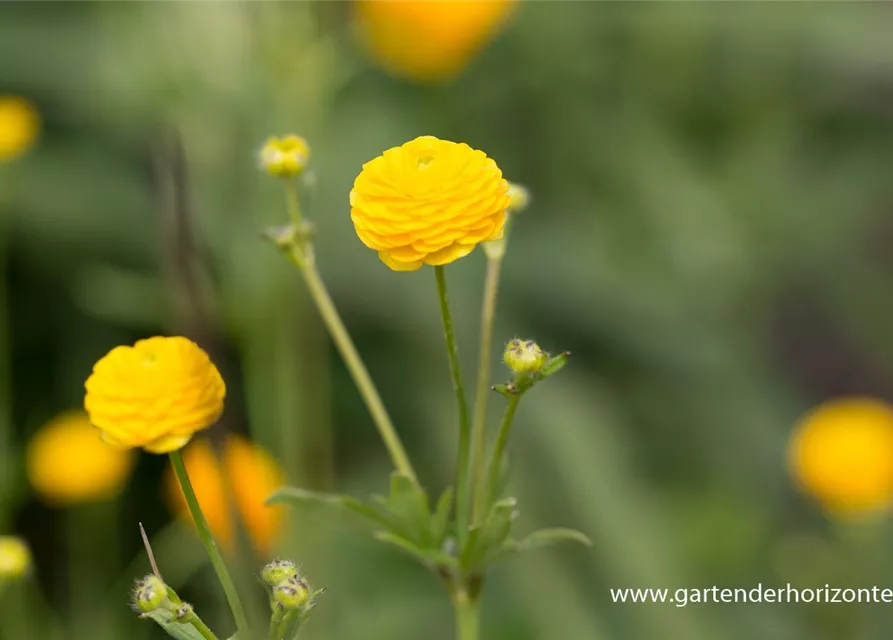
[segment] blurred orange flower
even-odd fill
[[[789,465],[793,476],[802,489],[821,503],[824,508],[834,515],[847,517],[886,510],[893,504],[893,407],[879,400],[868,398],[841,398],[825,402],[804,416],[792,434],[789,447]]]
[[[509,205],[508,184],[495,162],[484,153],[465,144],[441,140],[432,136],[423,136],[389,150],[365,164],[350,193],[351,217],[361,242],[378,252],[379,258],[393,270],[410,272],[424,265],[445,265],[470,253],[478,243],[501,237]]]
[[[98,501],[113,498],[121,492],[133,468],[135,460],[131,452],[114,448],[102,441],[99,433],[91,424],[86,414],[81,411],[72,411],[58,416],[41,428],[28,442],[26,454],[26,468],[28,479],[37,493],[49,502],[64,506]]]
[[[222,453],[222,464],[209,442],[202,438],[183,450],[183,460],[202,510],[214,535],[225,547],[233,548],[234,531],[229,508],[228,492],[232,491],[232,502],[258,552],[268,555],[284,523],[284,515],[280,507],[269,507],[264,504],[265,499],[284,483],[284,473],[274,458],[264,449],[241,436],[227,435]],[[165,493],[171,510],[185,521],[192,522],[182,493],[172,468],[169,468],[165,481]]]
[[[359,29],[373,55],[382,66],[396,74],[418,80],[429,81],[448,79],[458,74],[476,53],[486,45],[517,4],[514,0],[360,0],[356,4],[356,13]]]
[[[141,447],[152,453],[167,453],[183,447],[196,432],[214,424],[222,412],[226,389],[220,374],[205,352],[197,345],[184,337],[154,337],[136,342],[133,346],[117,346],[97,362],[85,384],[86,392],[84,404],[93,425],[100,430],[105,441],[120,448]]]
[[[17,96],[6,96],[0,95],[0,162],[11,160],[20,155],[32,144],[37,135],[40,124],[40,118],[34,105],[27,100]]]

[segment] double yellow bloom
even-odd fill
[[[424,265],[443,265],[469,254],[478,243],[501,238],[510,201],[508,184],[496,163],[484,153],[465,144],[441,140],[431,136],[423,136],[387,151],[364,165],[350,194],[351,216],[358,236],[365,245],[377,251],[381,260],[390,268],[399,271],[413,271]]]
[[[95,364],[92,374],[86,382],[85,406],[92,424],[100,430],[105,441],[120,448],[141,447],[152,453],[165,453],[179,449],[191,439],[194,433],[214,424],[222,412],[226,389],[222,377],[205,352],[193,342],[181,337],[154,337],[128,346],[116,347]]]

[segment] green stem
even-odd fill
[[[219,640],[213,632],[197,615],[193,615],[192,619],[189,620],[190,624],[207,640]]]
[[[502,422],[500,426],[489,467],[489,477],[487,487],[487,507],[495,500],[499,482],[499,478],[502,459],[511,429],[513,419],[518,405],[520,401],[521,394],[511,396],[506,407]]]
[[[457,531],[460,547],[463,547],[468,533],[469,505],[468,475],[470,451],[470,428],[467,403],[462,378],[461,367],[449,303],[443,266],[434,266],[444,334],[449,358],[450,369],[459,412],[459,441],[457,466],[456,509]]]
[[[300,200],[295,182],[291,180],[285,180],[286,190],[286,196],[287,208],[291,222],[294,227],[295,231],[300,231],[303,224],[303,218],[300,204]]]
[[[281,640],[282,636],[282,629],[284,618],[284,609],[280,606],[276,606],[271,616],[267,639],[270,640]]]
[[[204,545],[213,567],[221,584],[234,617],[237,629],[240,635],[248,637],[249,630],[246,615],[234,584],[204,516],[192,486],[181,455],[178,451],[174,451],[169,454],[170,460],[185,498],[189,510],[198,532],[199,537]]]
[[[0,453],[0,489],[6,489],[6,482],[11,482],[11,460],[2,459],[12,450],[12,399],[11,380],[12,356],[10,330],[10,320],[11,312],[7,281],[8,275],[7,267],[8,255],[8,229],[4,211],[0,207]],[[4,519],[8,514],[2,513],[0,519]]]
[[[453,602],[455,611],[456,629],[456,640],[478,640],[479,636],[480,616],[480,612],[479,601],[471,599],[465,591],[460,591],[453,596]]]
[[[473,488],[473,515],[472,524],[478,523],[483,517],[485,509],[485,458],[487,402],[490,391],[490,379],[492,340],[496,301],[501,268],[501,258],[488,258],[480,330],[480,358],[476,383],[475,409],[472,427],[472,467],[471,484]]]
[[[290,260],[300,269],[313,300],[367,407],[383,441],[397,470],[416,481],[416,475],[394,426],[366,367],[358,353],[354,344],[318,272],[309,249],[309,242],[300,237],[302,230],[296,227],[295,233],[300,234],[288,253]],[[302,219],[295,187],[293,183],[287,182],[288,204],[290,217],[295,225],[299,225]]]

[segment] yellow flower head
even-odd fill
[[[789,446],[789,465],[793,476],[802,489],[816,499],[832,514],[844,517],[886,510],[893,502],[893,408],[881,401],[867,398],[843,398],[825,402],[806,415],[797,426],[792,435]]]
[[[282,508],[264,505],[267,497],[284,483],[284,473],[273,457],[264,449],[240,436],[228,435],[222,452],[222,465],[208,441],[198,440],[183,451],[183,459],[200,505],[214,535],[223,545],[232,548],[234,537],[228,499],[230,494],[249,535],[258,551],[268,555],[284,522]],[[166,493],[171,509],[182,519],[191,522],[186,503],[173,470],[169,469],[166,479]]]
[[[423,81],[434,81],[451,78],[460,72],[470,60],[493,36],[515,6],[514,0],[405,0],[401,1],[361,0],[356,5],[358,26],[372,53],[381,65],[396,74]]]
[[[399,271],[415,270],[424,265],[443,265],[469,254],[478,243],[501,237],[509,204],[508,185],[496,163],[484,153],[465,144],[440,140],[431,136],[423,136],[387,151],[364,165],[350,194],[351,217],[358,235],[364,244],[377,251],[381,260],[392,269]]]
[[[296,176],[303,172],[309,162],[310,149],[305,139],[295,135],[288,135],[280,138],[270,137],[260,151],[260,160],[263,167],[269,174],[280,177]]]
[[[226,389],[220,374],[205,352],[194,343],[183,337],[153,337],[128,346],[116,347],[94,365],[93,372],[86,382],[85,406],[92,424],[100,430],[105,441],[121,448],[141,447],[153,453],[165,453],[181,448],[191,439],[194,433],[214,424],[222,412]]]
[[[59,505],[68,505],[98,501],[115,497],[121,492],[133,467],[134,459],[132,452],[114,448],[102,441],[99,433],[91,424],[88,416],[79,410],[60,415],[41,428],[28,443],[26,455],[26,468],[29,481],[37,493],[50,502]]]
[[[36,137],[39,129],[40,119],[36,109],[30,102],[20,97],[0,95],[0,162],[11,160],[23,153],[32,143]]]
[[[31,554],[27,545],[21,538],[14,536],[0,536],[0,580],[5,579],[17,579],[22,577],[30,570],[31,564]]]

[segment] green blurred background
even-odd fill
[[[866,639],[888,637],[890,605],[615,605],[609,587],[893,585],[893,534],[883,522],[870,530],[835,526],[792,488],[784,467],[789,428],[805,408],[831,395],[862,393],[893,399],[893,14],[887,3],[521,3],[496,39],[452,82],[422,85],[383,73],[357,40],[349,3],[3,3],[0,7],[0,91],[33,100],[44,120],[40,140],[23,159],[0,168],[8,304],[0,312],[10,328],[15,449],[5,455],[0,531],[25,535],[36,555],[36,581],[68,639],[162,638],[162,632],[127,610],[128,580],[148,570],[135,523],[141,520],[156,539],[162,573],[222,631],[230,624],[218,587],[190,530],[171,526],[159,492],[165,459],[144,454],[125,494],[113,504],[55,510],[29,494],[16,463],[30,434],[60,410],[79,406],[91,365],[110,348],[148,335],[182,333],[198,339],[219,364],[230,387],[223,428],[245,432],[276,453],[293,483],[365,495],[385,489],[390,462],[353,384],[327,338],[296,271],[260,236],[260,228],[286,220],[281,185],[257,170],[257,150],[268,135],[295,132],[313,146],[309,215],[316,223],[319,267],[395,419],[424,484],[436,493],[451,481],[455,447],[454,411],[431,271],[395,274],[357,240],[349,217],[348,192],[363,161],[423,133],[466,142],[495,158],[509,179],[528,185],[533,205],[516,220],[505,264],[495,338],[534,337],[547,349],[573,351],[571,366],[524,398],[513,436],[511,489],[521,503],[520,531],[561,525],[584,530],[595,542],[591,550],[569,546],[527,555],[492,573],[485,595],[484,636],[487,640],[569,640]],[[447,639],[453,635],[449,604],[438,582],[407,558],[321,519],[296,512],[286,548],[327,591],[305,633],[308,640]],[[485,258],[477,252],[448,269],[465,375],[473,374]],[[44,605],[33,598],[0,602],[0,639],[45,637],[26,624]]]

